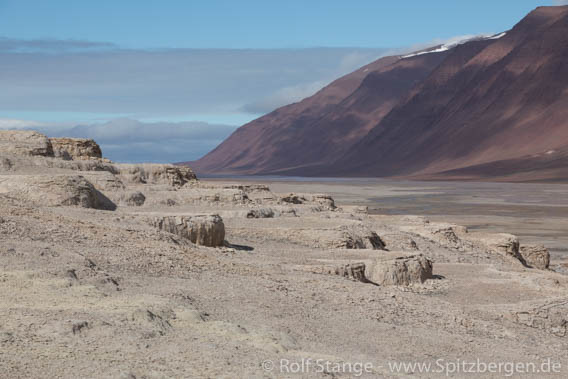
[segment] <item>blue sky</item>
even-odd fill
[[[536,6],[568,2],[561,0],[459,1],[455,0],[345,1],[324,0],[250,1],[113,0],[82,1],[58,0],[0,0],[0,80],[4,88],[0,93],[0,128],[27,127],[38,129],[48,134],[97,138],[108,158],[124,161],[174,161],[195,159],[212,149],[237,127],[278,107],[307,97],[334,79],[387,54],[396,54],[438,44],[456,37],[499,33],[510,28]],[[163,139],[154,130],[164,130]]]
[[[313,47],[402,47],[439,38],[449,38],[457,34],[471,34],[499,32],[509,28],[536,6],[551,4],[555,1],[515,0],[485,0],[467,1],[445,0],[382,0],[339,1],[335,0],[296,0],[278,1],[256,0],[119,0],[78,1],[74,0],[2,0],[0,4],[0,21],[2,33],[8,37],[25,39],[48,38],[105,41],[133,48],[162,47],[183,48],[280,48]]]

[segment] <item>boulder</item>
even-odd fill
[[[538,269],[545,270],[549,268],[550,258],[550,254],[547,248],[541,245],[526,245],[520,247],[520,254],[527,266]]]
[[[189,216],[167,216],[154,219],[153,224],[159,229],[179,236],[183,238],[187,239],[196,244],[213,247],[224,245],[225,229],[222,218],[218,215],[193,215]]]
[[[391,285],[398,285],[405,286],[422,283],[428,279],[432,278],[432,274],[433,266],[432,262],[421,254],[416,255],[409,255],[397,257],[393,259],[388,259],[380,258],[375,260],[367,269],[366,276],[369,280],[377,284],[386,286]]]
[[[90,183],[84,177],[76,175],[7,175],[0,177],[0,194],[4,194],[40,206],[77,206],[85,208],[90,208],[110,210],[114,210],[116,206]]]
[[[74,138],[50,138],[50,140],[53,150],[54,155],[65,160],[81,160],[102,158],[102,152],[99,145],[92,139]]]
[[[33,131],[7,130],[0,130],[0,155],[33,156],[40,156],[53,157],[54,154],[51,142],[46,136],[40,133]]]

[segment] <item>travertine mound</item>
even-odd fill
[[[198,180],[195,174],[189,167],[181,166],[177,166],[165,164],[118,164],[116,166],[119,171],[120,176],[126,181],[130,183],[149,184],[166,184],[178,188],[184,186],[186,183]]]
[[[0,177],[0,194],[4,194],[19,199],[26,201],[39,206],[77,206],[85,208],[90,208],[112,210],[117,208],[111,201],[98,191],[95,188],[92,184],[83,177],[78,175],[8,175]]]
[[[190,216],[168,216],[156,218],[153,222],[154,226],[164,231],[175,234],[183,238],[185,238],[196,244],[213,247],[221,246],[224,244],[225,232],[224,224],[222,218],[218,215],[192,215]]]
[[[398,257],[394,259],[377,259],[370,266],[367,273],[367,278],[374,283],[381,285],[399,285],[406,286],[417,283],[422,283],[428,279],[432,278],[433,264],[429,259],[420,254],[418,255],[409,255]]]
[[[102,152],[99,145],[92,139],[74,138],[49,138],[52,145],[54,155],[65,160],[80,160],[102,158]]]
[[[549,268],[550,258],[550,254],[547,248],[541,245],[522,245],[519,252],[523,259],[526,264],[530,267],[544,270]]]
[[[52,145],[48,138],[44,135],[34,131],[4,130],[0,130],[0,155],[33,156],[40,156],[53,157],[54,155]]]

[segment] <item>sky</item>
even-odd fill
[[[239,126],[279,107],[311,95],[333,80],[385,55],[410,51],[464,36],[496,34],[509,29],[536,6],[568,3],[561,0],[457,1],[453,0],[345,1],[325,0],[249,1],[113,0],[82,1],[60,0],[0,0],[0,79],[3,89],[0,93],[0,128],[34,128],[52,136],[65,135],[94,138],[99,141],[106,156],[117,161],[171,162],[197,159],[217,145]]]

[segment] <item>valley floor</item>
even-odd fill
[[[564,237],[560,232],[564,222],[562,187],[541,187],[551,198],[539,197],[538,210],[550,209],[550,216],[539,217],[536,209],[517,204],[530,201],[531,191],[521,192],[505,201],[495,193],[458,190],[436,183],[421,184],[319,183],[271,181],[268,186],[230,180],[186,180],[171,167],[125,167],[103,162],[109,170],[82,171],[75,163],[45,157],[32,164],[9,160],[0,180],[0,376],[10,378],[184,378],[417,377],[502,377],[506,375],[540,378],[545,373],[564,378],[568,372],[568,275],[536,267],[544,263],[542,250],[523,250],[528,242],[550,242],[554,253],[551,267],[560,267]],[[205,214],[220,214],[225,230],[222,246],[210,247],[192,243],[183,234],[184,218]],[[478,208],[460,201],[475,194],[485,213],[459,211],[460,207]],[[105,204],[86,197],[93,188],[84,178],[93,183],[106,200]],[[197,234],[216,233],[206,221],[198,217]],[[469,231],[448,221],[463,221],[475,227]],[[66,196],[80,192],[79,203],[70,203]],[[514,236],[496,232],[521,231],[520,244]],[[516,215],[504,210],[517,208],[527,212]],[[405,214],[430,214],[429,219]],[[312,193],[332,193],[333,198]],[[174,226],[162,231],[157,225]],[[108,209],[84,208],[103,205]]]

